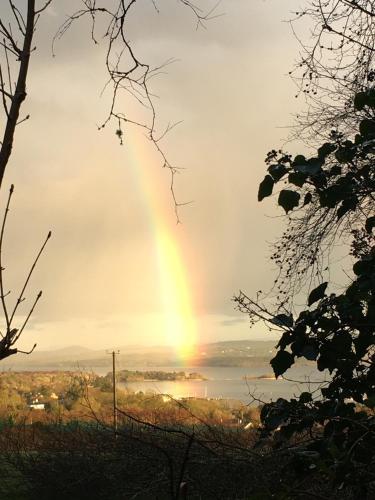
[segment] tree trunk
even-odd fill
[[[0,152],[0,189],[1,187],[5,171],[7,165],[12,151],[15,130],[18,120],[21,106],[26,96],[26,81],[29,65],[31,46],[34,32],[35,12],[35,0],[28,0],[27,20],[23,46],[22,50],[20,53],[20,66],[15,91],[11,101],[11,105],[8,116]]]

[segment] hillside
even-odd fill
[[[15,369],[74,369],[96,367],[106,368],[111,366],[111,358],[104,350],[95,350],[80,346],[70,346],[65,348],[51,351],[36,351],[29,355],[19,354],[4,361],[1,365],[2,370]],[[196,354],[188,363],[192,366],[250,366],[267,363],[270,357],[276,341],[257,341],[240,340],[236,341],[225,341],[200,345],[196,350]],[[122,366],[141,367],[179,366],[174,350],[165,346],[125,346],[119,349],[120,353],[118,358]]]

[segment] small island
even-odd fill
[[[267,374],[263,374],[259,376],[249,375],[243,377],[244,380],[276,380],[276,378],[274,374],[273,373],[269,373]]]
[[[207,379],[199,373],[195,372],[190,373],[186,373],[182,371],[177,372],[153,371],[142,371],[120,370],[117,375],[117,380],[120,382],[131,382],[154,381],[185,381],[189,380],[202,381]]]

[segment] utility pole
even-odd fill
[[[117,402],[116,381],[116,356],[120,351],[113,351],[109,353],[107,353],[112,355],[112,372],[113,394],[113,426],[115,437],[117,436],[117,430],[118,426],[117,417]]]

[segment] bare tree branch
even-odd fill
[[[0,152],[0,188],[4,175],[12,150],[15,130],[18,120],[21,106],[26,96],[26,80],[28,71],[32,41],[34,32],[35,12],[35,0],[28,0],[26,28],[22,51],[20,51],[14,43],[13,39],[4,26],[0,19],[0,25],[6,34],[7,38],[12,44],[15,51],[19,53],[20,65],[17,82],[14,94],[12,99],[1,147]]]
[[[0,360],[17,353],[18,349],[13,347],[19,339],[26,327],[42,295],[41,290],[37,295],[23,322],[19,328],[14,328],[13,323],[17,311],[20,305],[25,299],[24,295],[36,266],[45,248],[47,243],[51,236],[51,232],[49,232],[36,257],[28,273],[24,284],[20,292],[12,311],[10,312],[5,299],[11,292],[5,292],[4,279],[3,250],[4,238],[9,210],[10,204],[14,191],[13,184],[10,188],[2,222],[0,233],[0,298],[2,310],[5,321],[5,333],[1,335],[0,346]],[[35,345],[29,352],[31,353],[35,347]]]
[[[153,145],[161,160],[162,166],[170,171],[170,190],[173,201],[177,223],[180,223],[179,208],[187,204],[178,202],[175,192],[175,175],[180,169],[171,163],[162,147],[159,143],[175,126],[168,126],[164,131],[158,134],[156,120],[157,116],[153,94],[150,88],[150,79],[161,74],[166,66],[174,60],[168,60],[164,64],[154,67],[140,60],[132,44],[127,37],[126,31],[128,17],[134,9],[137,0],[119,0],[110,8],[106,2],[99,2],[91,0],[82,0],[82,7],[67,18],[60,27],[53,40],[53,53],[55,53],[55,45],[57,40],[63,37],[74,23],[84,18],[89,18],[91,25],[91,38],[95,44],[99,43],[96,34],[96,30],[99,19],[105,19],[104,40],[106,44],[105,64],[109,78],[103,91],[110,88],[112,92],[109,111],[106,117],[98,128],[103,129],[114,119],[116,126],[116,133],[121,145],[124,144],[124,128],[128,125],[134,125],[146,131],[146,136]],[[197,27],[204,27],[206,22],[218,16],[217,11],[218,3],[206,13],[202,12],[201,8],[195,5],[189,0],[178,0],[181,5],[188,8],[194,16],[197,22]],[[145,109],[149,110],[147,121],[143,122],[120,109],[124,105],[120,98],[124,94],[129,96]],[[153,6],[159,13],[157,1],[153,0]]]
[[[358,115],[353,106],[354,94],[375,82],[375,0],[306,0],[306,6],[301,9],[290,22],[293,31],[300,46],[300,54],[296,65],[290,73],[298,89],[296,97],[304,95],[307,105],[307,110],[297,115],[294,130],[291,135],[291,139],[303,139],[308,144],[313,146],[326,139],[332,129],[338,129],[345,134],[350,134],[355,126]],[[306,30],[306,23],[310,29]]]

